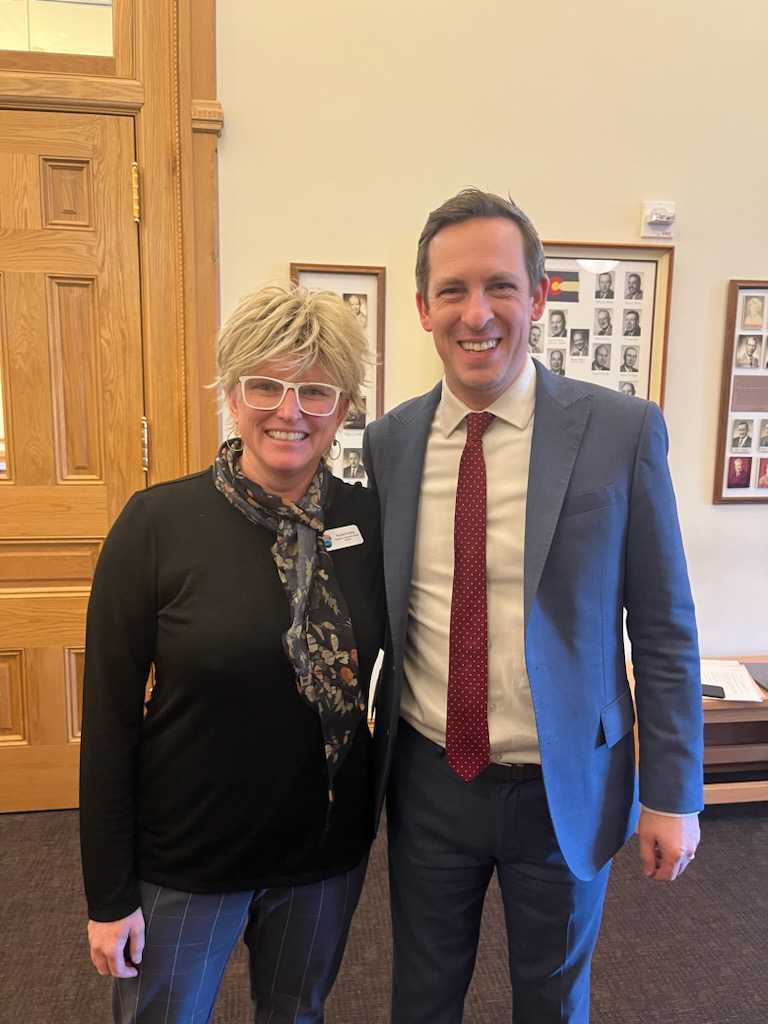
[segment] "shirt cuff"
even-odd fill
[[[681,813],[669,812],[664,812],[656,810],[641,804],[641,808],[648,811],[648,812],[664,816],[676,818],[697,817],[700,812],[685,812]]]

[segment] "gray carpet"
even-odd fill
[[[703,844],[694,864],[675,885],[661,885],[641,877],[635,841],[618,855],[609,888],[603,929],[594,964],[592,1024],[766,1024],[768,1020],[768,803],[709,809],[702,817]],[[109,1020],[109,983],[94,972],[87,957],[75,811],[0,816],[0,1020],[5,1024],[106,1024]],[[355,919],[343,968],[328,1007],[327,1024],[385,1024],[388,1020],[390,949],[385,853],[381,839],[375,847],[362,901]],[[511,995],[506,972],[503,918],[498,893],[493,885],[487,898],[477,970],[467,1001],[465,1024],[510,1024]],[[215,1024],[247,1024],[249,1017],[245,962],[240,953],[230,963],[214,1019]]]

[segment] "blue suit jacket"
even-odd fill
[[[634,831],[638,814],[633,730],[634,710],[625,668],[622,615],[626,608],[635,677],[640,750],[640,799],[653,810],[686,813],[702,808],[702,711],[695,618],[666,454],[668,436],[657,405],[555,375],[537,363],[536,403],[527,499],[524,564],[525,652],[548,802],[561,850],[573,873],[590,879]],[[399,713],[409,596],[421,476],[428,435],[441,392],[439,383],[430,393],[403,404],[367,427],[363,460],[381,503],[386,586],[390,636],[376,700],[375,748],[378,770],[377,812],[381,810]]]

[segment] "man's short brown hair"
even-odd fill
[[[428,249],[430,241],[444,228],[470,219],[485,218],[506,218],[518,225],[523,237],[525,261],[531,289],[535,289],[545,274],[544,254],[542,244],[534,226],[528,217],[512,200],[475,188],[469,188],[461,191],[431,212],[421,233],[417,247],[416,276],[417,290],[426,304],[429,278],[429,266]]]

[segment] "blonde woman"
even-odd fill
[[[338,426],[361,401],[367,348],[360,322],[338,296],[274,285],[243,300],[223,327],[218,344],[218,382],[239,436],[222,444],[210,469],[135,493],[109,533],[96,571],[88,615],[82,751],[82,845],[92,961],[100,974],[114,976],[113,1021],[183,1024],[209,1021],[226,962],[242,931],[248,947],[255,1022],[322,1022],[325,999],[336,976],[363,879],[372,834],[370,740],[365,720],[368,680],[382,640],[383,608],[378,505],[372,493],[334,478],[324,460]],[[143,689],[151,666],[156,683],[145,710]]]

